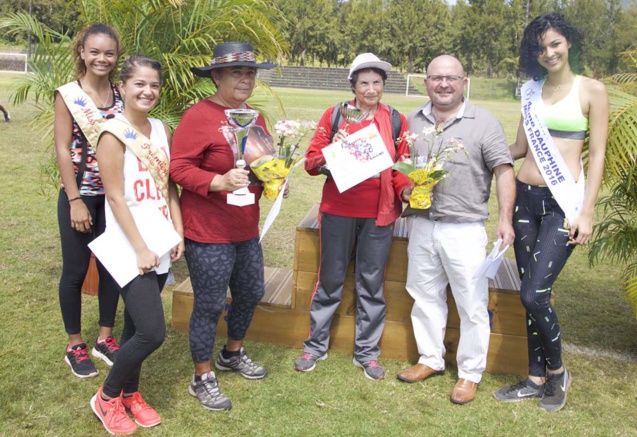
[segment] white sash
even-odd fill
[[[99,136],[101,126],[104,120],[99,110],[92,100],[82,89],[77,82],[74,81],[57,88],[67,107],[91,146],[96,147]]]
[[[119,139],[147,168],[152,176],[157,186],[161,191],[166,203],[169,203],[169,160],[165,152],[152,144],[151,140],[132,126],[123,116],[119,116],[112,119],[102,127],[100,134],[104,132],[109,132]]]
[[[538,168],[545,182],[550,189],[553,196],[564,212],[567,219],[571,225],[578,216],[582,208],[584,197],[585,179],[582,165],[578,183],[576,183],[547,128],[536,112],[536,105],[542,94],[541,81],[529,81],[522,86],[522,114],[524,121],[523,126],[528,143]]]

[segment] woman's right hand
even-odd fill
[[[159,258],[156,254],[149,249],[145,248],[137,252],[137,265],[139,270],[139,274],[142,276],[153,268],[158,267],[160,263]]]
[[[92,218],[84,201],[81,198],[70,202],[70,210],[71,222],[70,224],[73,229],[79,232],[86,233],[91,232],[91,228],[93,223]]]
[[[243,168],[234,168],[229,171],[222,176],[222,190],[227,191],[234,191],[241,188],[249,186],[249,171]]]

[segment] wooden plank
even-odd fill
[[[291,270],[282,268],[275,268],[265,267],[264,273],[265,289],[264,295],[260,302],[261,305],[272,306],[277,306],[287,308],[291,307],[293,286],[293,276]],[[190,278],[188,278],[177,286],[174,292],[184,294],[188,294],[192,295],[193,292]],[[232,300],[229,288],[227,294],[228,303]]]
[[[95,256],[91,253],[89,265],[87,272],[82,285],[81,290],[84,294],[93,295],[97,295],[99,288],[99,273],[97,268]]]
[[[318,231],[311,229],[301,229],[297,228],[295,244],[295,252],[294,271],[314,272],[318,272],[320,257],[319,249],[320,245]],[[390,253],[388,262],[386,268],[386,280],[401,281],[405,281],[407,270],[407,246],[408,242],[403,238],[394,238],[390,247]],[[350,262],[348,269],[353,271],[353,262]]]
[[[246,338],[255,341],[300,348],[309,332],[309,312],[298,310],[258,307]],[[525,337],[513,336],[492,333],[490,337],[490,346],[487,358],[487,372],[524,375],[527,371],[527,362],[526,357],[527,349]],[[381,349],[381,357],[416,362],[419,356],[410,323],[387,322],[379,345]],[[355,326],[355,318],[340,314],[335,316],[330,333],[330,350],[353,355]],[[445,361],[450,365],[455,367],[459,330],[455,328],[448,328],[444,343],[447,350]],[[220,335],[227,335],[227,326],[222,316],[218,329]]]
[[[489,293],[489,313],[491,320],[491,328],[493,333],[526,336],[525,322],[525,311],[520,301],[518,293],[490,288]],[[385,281],[385,295],[387,307],[387,321],[406,322],[410,323],[413,300],[406,290],[404,282]],[[296,309],[309,310],[312,296],[317,277],[315,273],[297,272],[297,280],[295,287]],[[354,284],[353,276],[348,275],[345,282],[342,302],[338,309],[336,314],[355,315]],[[447,291],[447,298],[449,309],[447,327],[458,328],[460,323],[455,301],[450,290]]]

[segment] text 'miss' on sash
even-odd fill
[[[92,100],[82,89],[77,82],[71,82],[57,88],[67,107],[88,141],[92,146],[96,147],[102,125],[104,120],[99,110]]]

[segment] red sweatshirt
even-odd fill
[[[259,210],[258,201],[262,192],[262,184],[249,185],[249,190],[255,194],[256,201],[254,205],[239,207],[226,204],[227,191],[208,192],[208,187],[215,176],[224,174],[235,167],[235,154],[222,132],[222,127],[228,124],[224,110],[227,108],[206,99],[193,106],[185,112],[174,134],[172,142],[170,174],[171,178],[183,188],[180,199],[184,225],[184,234],[186,238],[202,243],[226,243],[246,241],[258,236]],[[260,115],[256,123],[266,130],[264,118]]]
[[[360,218],[376,218],[377,226],[384,226],[392,223],[399,217],[402,207],[400,195],[405,188],[411,185],[406,175],[390,168],[382,172],[380,178],[370,178],[340,194],[333,178],[328,178],[324,185],[320,211],[335,215]],[[357,124],[349,125],[346,130],[351,134],[374,123],[378,129],[393,160],[409,153],[407,143],[401,139],[395,147],[391,125],[391,116],[389,108],[380,103],[373,119]],[[306,154],[305,170],[311,175],[318,175],[317,166],[326,164],[321,150],[330,144],[330,138],[332,127],[332,114],[335,107],[331,107],[323,115],[312,138]],[[401,114],[402,126],[400,134],[402,139],[403,134],[407,129],[406,118]],[[346,123],[342,119],[341,128]]]

